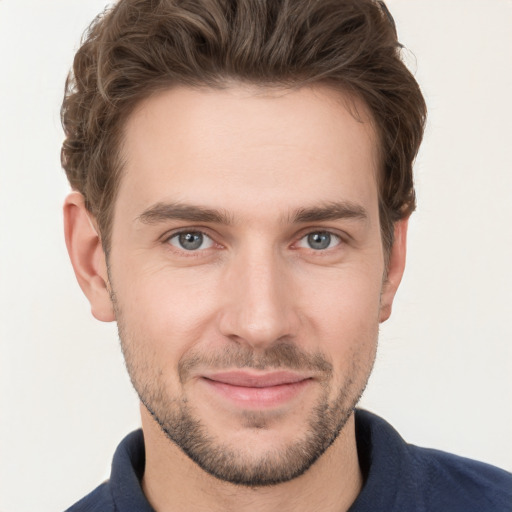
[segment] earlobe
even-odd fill
[[[394,226],[394,240],[389,257],[387,276],[382,289],[379,322],[385,322],[391,315],[393,301],[403,275],[405,267],[406,255],[406,244],[407,238],[408,218],[396,222]]]
[[[92,221],[85,205],[84,197],[78,191],[73,191],[66,198],[63,209],[65,236],[66,244],[70,258],[78,283],[91,304],[91,311],[95,318],[102,321],[108,322],[116,320],[108,287],[108,277],[106,259],[98,232]]]

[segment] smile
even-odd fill
[[[283,405],[295,398],[307,387],[313,382],[312,378],[293,372],[283,371],[261,374],[257,374],[245,371],[231,371],[202,376],[201,381],[214,393],[222,399],[227,400],[240,407],[254,409],[271,408]]]

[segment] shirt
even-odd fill
[[[360,464],[365,480],[362,490],[348,512],[425,512],[429,511],[458,512],[512,512],[512,474],[490,465],[436,450],[422,448],[406,443],[388,423],[372,413],[358,409],[355,414],[357,447]],[[145,451],[142,431],[138,430],[128,435],[119,445],[114,455],[110,479],[65,512],[154,512],[144,495],[140,483],[144,471]]]

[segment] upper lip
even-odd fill
[[[261,388],[296,383],[310,378],[310,376],[290,371],[277,371],[260,373],[252,372],[245,370],[238,370],[234,371],[227,371],[208,374],[204,374],[203,377],[209,380],[235,386]]]

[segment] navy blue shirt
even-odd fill
[[[489,465],[436,450],[426,449],[407,444],[389,424],[377,416],[362,410],[356,410],[356,432],[359,460],[365,479],[363,489],[348,512],[407,512],[411,511],[476,512],[512,512],[512,474]],[[144,471],[145,453],[142,431],[138,430],[128,435],[121,443],[115,452],[110,479],[66,511],[68,512],[154,512],[143,494],[140,483]]]

